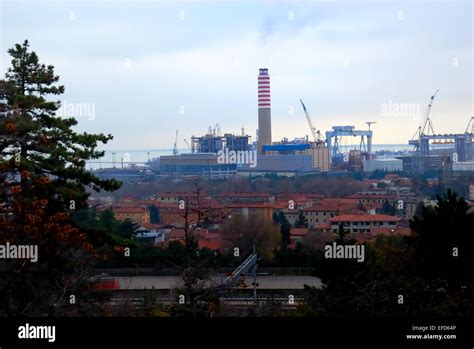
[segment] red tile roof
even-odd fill
[[[275,208],[275,206],[278,206],[272,203],[271,203],[261,202],[263,203],[231,203],[224,206],[227,208]]]
[[[216,251],[222,248],[222,240],[213,239],[209,240],[205,239],[201,239],[199,240],[198,241],[198,248],[200,249],[205,248]]]
[[[185,237],[185,230],[183,229],[179,229],[179,228],[177,229],[173,229],[168,236],[168,239],[173,240],[180,239],[184,239]]]
[[[112,210],[115,213],[144,213],[148,212],[148,209],[141,207],[132,206],[128,207],[120,206],[122,207],[113,207]]]
[[[272,196],[271,194],[262,192],[225,192],[218,195],[220,197],[224,197],[229,198],[238,197],[243,198],[241,197],[258,198],[268,198]]]
[[[348,196],[347,198],[354,199],[379,199],[392,200],[396,198],[396,195],[394,194],[387,194],[369,193],[359,193]]]
[[[339,208],[339,204],[337,203],[320,203],[307,208],[303,209],[304,212],[337,212]]]
[[[398,217],[381,214],[349,214],[347,215],[341,215],[330,218],[329,221],[332,223],[345,222],[349,221],[350,222],[366,222],[368,221],[373,222],[377,221],[390,222],[397,222],[401,219]]]
[[[156,196],[157,197],[176,198],[174,197],[197,197],[197,193],[195,192],[164,192],[162,193],[157,193]],[[204,195],[203,196],[202,192],[200,196],[203,197]]]
[[[165,225],[161,224],[145,223],[140,223],[140,226],[145,228],[148,229],[159,229],[163,227]]]

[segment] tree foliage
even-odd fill
[[[415,251],[417,271],[429,282],[438,281],[446,283],[450,290],[454,292],[459,291],[461,287],[474,282],[474,214],[468,212],[470,208],[466,201],[450,190],[439,196],[436,206],[419,206],[410,224],[414,234],[409,240]]]
[[[294,225],[295,228],[308,228],[308,221],[304,214],[302,210],[300,210],[299,213],[298,217]]]
[[[35,263],[13,260],[2,265],[0,288],[0,314],[11,315],[52,315],[73,313],[87,308],[70,307],[67,296],[73,292],[78,296],[87,283],[88,272],[98,239],[92,239],[88,232],[78,228],[73,222],[71,212],[87,207],[88,189],[113,191],[120,186],[115,180],[102,180],[86,170],[86,161],[102,157],[104,153],[96,149],[99,143],[106,143],[112,139],[111,135],[80,133],[74,131],[75,119],[55,116],[61,103],[47,99],[64,93],[64,86],[58,85],[59,77],[55,74],[53,66],[40,63],[36,53],[30,51],[28,40],[8,50],[12,60],[4,81],[0,80],[0,203],[0,244],[8,242],[18,245],[37,245],[39,249],[39,261]]]

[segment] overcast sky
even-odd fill
[[[375,143],[406,144],[420,123],[431,95],[439,88],[432,110],[435,132],[464,132],[470,117],[473,116],[473,6],[471,1],[378,2],[340,1],[335,2],[261,1],[203,2],[119,1],[17,1],[1,0],[1,69],[2,77],[11,61],[5,50],[27,38],[43,63],[54,65],[67,91],[60,99],[72,103],[92,103],[95,108],[95,118],[78,117],[80,131],[113,133],[115,139],[105,149],[123,149],[172,148],[176,128],[180,131],[179,141],[182,148],[184,138],[205,133],[209,125],[220,124],[222,132],[240,133],[242,127],[254,138],[257,125],[257,68],[267,67],[271,76],[273,139],[307,136],[309,130],[299,99],[303,99],[317,128],[324,132],[334,125],[354,125],[358,128],[366,128],[365,121],[378,121],[373,127]],[[411,108],[412,112],[399,115],[397,107]]]

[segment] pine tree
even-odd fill
[[[308,223],[307,219],[304,215],[303,211],[301,209],[300,211],[297,220],[294,225],[294,227],[299,228],[308,228]]]
[[[288,245],[292,242],[290,238],[291,234],[291,224],[287,219],[283,211],[280,211],[278,215],[278,219],[280,226],[280,231],[282,239],[282,246],[286,247]]]
[[[75,226],[71,216],[72,211],[87,207],[88,189],[112,191],[119,188],[120,183],[114,180],[102,180],[86,170],[86,161],[102,157],[104,152],[96,150],[99,143],[106,143],[112,139],[112,135],[78,133],[72,128],[78,123],[75,119],[56,116],[56,112],[60,106],[60,102],[47,100],[48,97],[63,94],[64,87],[57,84],[59,77],[55,75],[53,66],[41,64],[36,53],[29,50],[29,43],[25,40],[23,44],[17,44],[7,52],[12,56],[12,65],[7,71],[5,80],[0,80],[0,244],[38,245],[39,259],[36,264],[19,260],[2,261],[0,272],[0,315],[55,315],[70,314],[87,308],[83,305],[75,308],[69,303],[69,296],[73,294],[77,296],[86,289],[89,268],[97,247],[104,243],[102,238]]]
[[[438,196],[436,207],[420,205],[410,223],[411,230],[415,233],[407,239],[415,249],[416,263],[415,268],[425,279],[429,283],[441,282],[446,284],[451,292],[459,291],[463,286],[470,285],[474,282],[474,214],[470,210],[468,203],[454,192],[448,189],[444,194]]]

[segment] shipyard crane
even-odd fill
[[[177,145],[178,147],[177,143],[178,145],[178,130],[176,130],[176,134],[175,139],[173,150],[173,155],[178,155],[178,150]]]
[[[431,131],[433,135],[434,133],[432,121],[430,117],[430,112],[432,107],[433,101],[439,90],[439,88],[431,97],[426,111],[425,114],[422,125],[419,126],[417,132],[413,138],[418,137],[418,139],[422,137],[421,136],[425,134],[426,128],[428,125],[428,129],[427,132],[429,133]]]
[[[220,137],[221,135],[221,131],[220,126],[217,122],[213,130],[213,135],[216,136]]]
[[[432,107],[433,101],[435,97],[439,90],[439,89],[432,95],[434,96],[431,96],[429,105],[428,106],[425,115],[423,126],[421,129],[421,131],[420,136],[425,134],[426,127],[428,126],[428,131],[427,129],[428,135],[431,129],[431,133],[434,134],[433,126],[432,121],[430,117],[430,112]]]
[[[474,117],[473,115],[470,119],[470,120],[466,128],[465,133],[467,133],[474,134]]]
[[[321,137],[320,131],[315,128],[313,124],[309,114],[301,98],[300,101],[302,105],[304,111],[310,128],[313,138],[316,143],[320,144],[324,142]]]
[[[416,132],[412,138],[409,142],[409,144],[414,145],[416,149],[417,151],[420,145],[422,136],[429,133],[434,134],[434,131],[432,121],[430,117],[430,113],[433,103],[433,101],[439,90],[439,89],[430,97],[430,101],[429,103],[422,123],[418,128]],[[428,129],[426,129],[427,127],[428,125]]]

